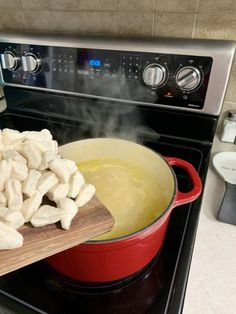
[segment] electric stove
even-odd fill
[[[165,156],[179,157],[188,161],[196,168],[204,186],[214,134],[221,109],[232,63],[234,52],[234,43],[227,41],[169,39],[134,39],[73,37],[50,35],[0,34],[1,78],[7,107],[0,114],[0,128],[12,128],[20,131],[49,129],[60,145],[79,139],[102,137],[113,137],[126,139],[140,143]],[[40,313],[59,314],[88,313],[117,314],[140,313],[181,313],[185,294],[201,204],[202,196],[192,203],[176,207],[172,212],[164,243],[157,255],[145,268],[131,276],[115,282],[91,284],[72,280],[55,271],[43,260],[8,274],[0,277],[0,313]],[[191,190],[192,182],[184,170],[175,167],[179,190],[185,192]]]

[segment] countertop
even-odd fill
[[[236,226],[219,222],[216,218],[225,190],[225,185],[223,180],[216,172],[212,164],[212,157],[217,153],[223,151],[236,151],[236,145],[229,143],[222,143],[216,135],[213,144],[211,156],[203,197],[196,238],[190,270],[183,311],[183,314],[236,314]]]

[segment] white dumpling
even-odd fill
[[[34,195],[36,191],[39,180],[41,176],[41,172],[38,171],[34,169],[30,169],[28,175],[28,176],[25,180],[22,185],[22,192],[28,197],[30,197]]]
[[[2,130],[2,141],[3,145],[7,147],[11,145],[16,141],[23,138],[23,135],[19,131],[11,129],[6,128]]]
[[[8,161],[11,160],[18,162],[20,162],[24,164],[27,164],[27,162],[25,158],[19,153],[18,152],[18,151],[11,149],[7,149],[9,150],[4,150],[2,153],[3,160],[4,159]]]
[[[53,152],[49,151],[47,151],[42,154],[42,159],[41,163],[39,167],[39,170],[44,170],[48,168],[49,163],[55,159],[56,157],[56,156]]]
[[[52,142],[51,140],[51,150],[55,156],[58,154],[58,145],[57,141],[53,140]]]
[[[5,160],[0,160],[0,175],[1,173],[0,178],[0,191],[3,191],[4,190],[6,181],[10,178],[11,170],[11,164]]]
[[[78,171],[76,171],[71,177],[69,181],[69,188],[68,197],[75,198],[78,194],[80,190],[85,182],[83,175]]]
[[[1,191],[0,194],[0,206],[4,207],[7,206],[7,201],[5,193],[5,191]]]
[[[26,139],[31,141],[35,140],[42,141],[48,141],[52,140],[52,136],[49,130],[44,129],[40,131],[26,131],[22,132],[22,136]]]
[[[51,132],[47,129],[43,129],[39,132],[44,135],[46,140],[49,141],[51,141],[53,137],[52,136]]]
[[[34,195],[29,198],[25,200],[24,200],[21,211],[22,211],[24,218],[26,222],[30,221],[30,220],[32,216],[39,208],[42,202],[42,198],[43,198],[42,194],[40,192],[36,192]]]
[[[67,196],[69,189],[69,184],[67,183],[58,183],[49,190],[46,195],[51,201],[55,201],[55,202],[62,198],[65,198]]]
[[[16,179],[20,181],[24,181],[28,176],[28,169],[27,165],[21,162],[13,161],[11,161],[11,178]]]
[[[65,159],[56,158],[51,162],[49,164],[49,168],[53,171],[55,172],[59,179],[62,183],[68,183],[70,177],[77,169],[75,162]]]
[[[70,170],[70,171],[72,174],[76,172],[77,171],[78,171],[77,165],[76,164],[73,160],[65,159],[63,157],[62,161],[63,160],[65,164]]]
[[[35,145],[37,147],[43,152],[41,153],[48,152],[52,152],[53,147],[52,146],[51,142],[43,141],[36,140],[32,140],[31,143]]]
[[[50,142],[44,141],[34,140],[30,142],[32,143],[40,149],[43,153],[46,152],[51,152],[54,156],[55,158],[58,152],[58,146],[57,142],[53,140],[54,141],[48,141]]]
[[[85,183],[82,187],[80,191],[75,200],[76,203],[78,207],[82,207],[83,206],[91,200],[94,195],[96,191],[95,186],[89,183]]]
[[[14,179],[8,179],[5,186],[6,196],[7,200],[8,208],[14,210],[21,210],[23,202],[22,192],[22,188],[21,184],[18,180]]]
[[[62,228],[68,230],[70,227],[72,221],[78,211],[78,207],[76,203],[72,199],[68,198],[63,198],[58,201],[57,204],[58,207],[65,210],[65,214],[61,219],[61,224]]]
[[[27,160],[28,167],[34,169],[38,169],[41,163],[42,159],[42,151],[30,141],[28,141],[24,144],[22,153]]]
[[[4,146],[2,140],[2,130],[0,130],[0,150],[1,152],[4,148]]]
[[[12,210],[8,208],[4,207],[0,207],[0,220],[9,226],[15,229],[17,229],[21,227],[25,222],[25,220],[21,211]]]
[[[39,227],[55,223],[61,220],[61,219],[65,214],[65,210],[53,206],[47,205],[43,205],[35,212],[31,218],[31,224],[35,227]]]
[[[23,243],[23,236],[17,231],[13,228],[9,226],[2,222],[0,222],[0,250],[3,249],[12,249],[22,247]]]
[[[53,186],[57,184],[59,180],[58,179],[56,175],[56,174],[51,171],[46,171],[48,172],[43,173],[40,178],[38,182],[37,189],[42,195],[45,195]]]

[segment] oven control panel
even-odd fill
[[[34,45],[0,43],[0,57],[3,82],[8,84],[26,87],[39,88],[69,93],[82,94],[139,102],[197,109],[203,109],[212,65],[212,58],[207,56],[181,55],[177,54],[123,51],[114,50],[92,49],[61,47],[53,47]]]

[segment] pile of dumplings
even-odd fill
[[[79,207],[83,206],[92,198],[95,193],[95,188],[92,184],[86,183],[83,176],[78,170],[74,161],[62,158],[58,153],[58,145],[56,141],[52,139],[50,131],[46,129],[39,131],[30,131],[20,132],[16,130],[6,128],[0,131],[0,249],[14,249],[23,245],[23,236],[16,230],[26,223],[30,222],[35,227],[40,227],[60,221],[62,229],[69,229],[72,221],[78,211]],[[47,205],[43,205],[42,201],[45,196],[50,200],[54,202],[55,206]]]

